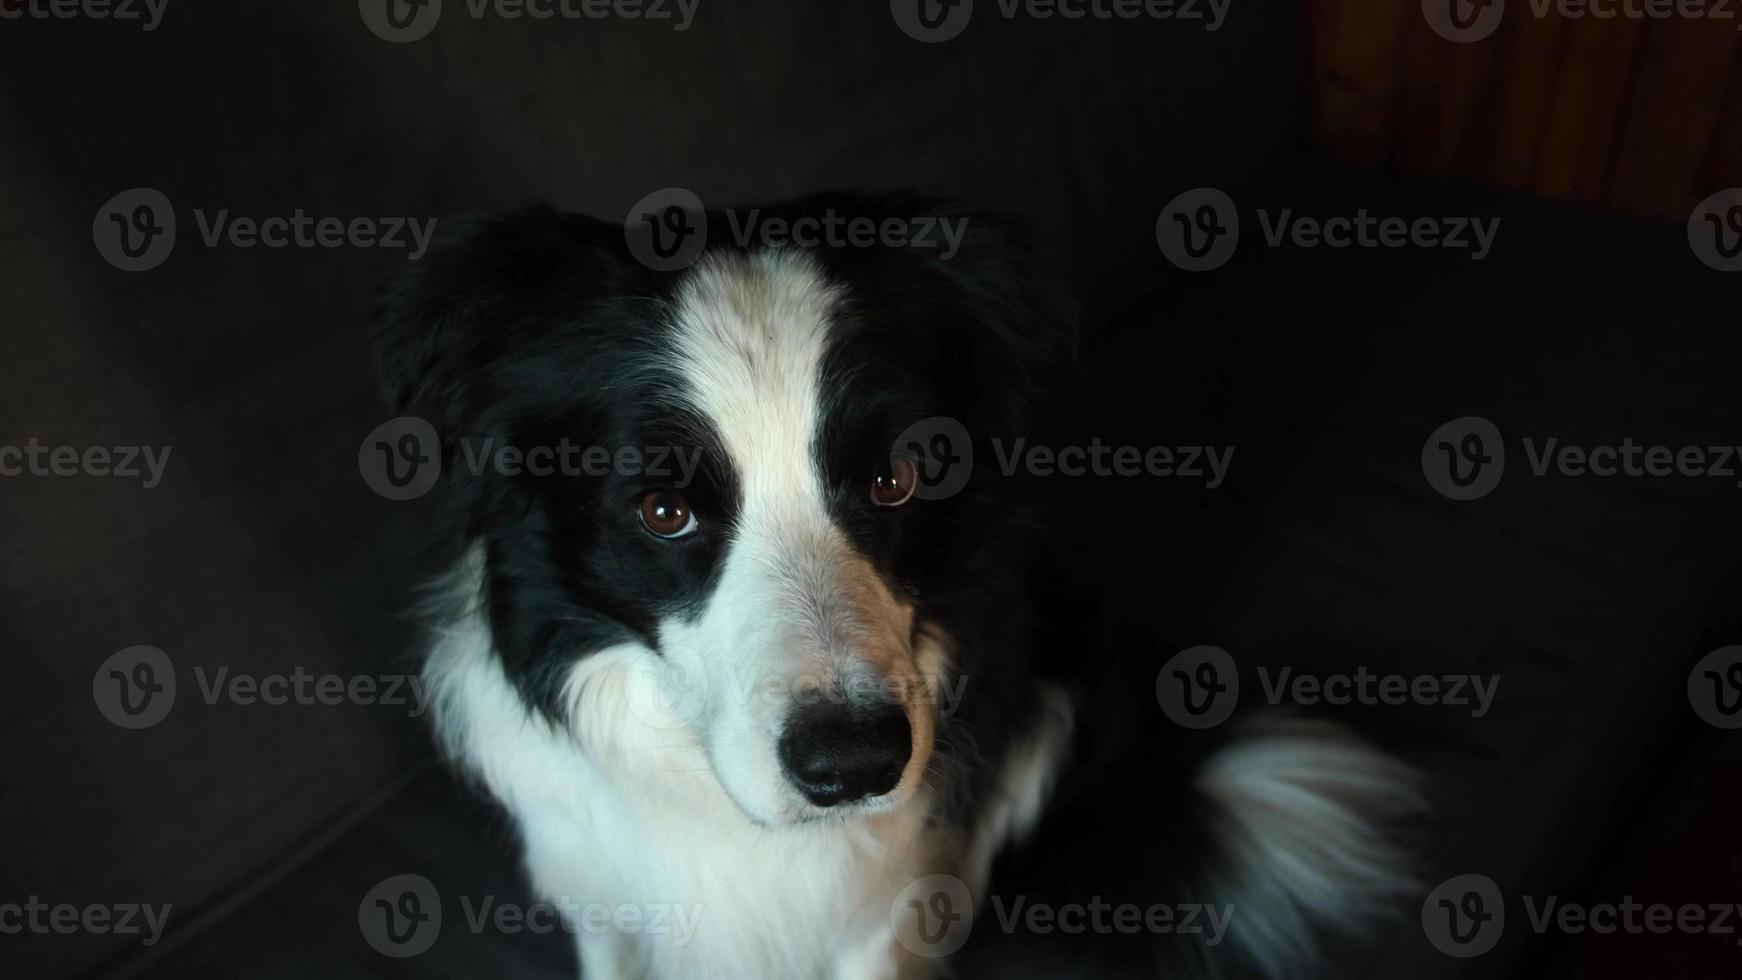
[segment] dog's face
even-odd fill
[[[488,614],[505,671],[528,704],[629,776],[725,794],[752,820],[768,825],[892,809],[913,795],[931,762],[942,692],[959,690],[950,626],[977,590],[1011,511],[1005,486],[982,466],[959,492],[940,497],[926,483],[947,460],[915,458],[932,447],[903,437],[943,416],[979,438],[1010,432],[1029,365],[1059,313],[1039,298],[1039,275],[1004,227],[984,218],[952,260],[890,247],[829,250],[714,249],[680,273],[653,272],[633,262],[619,228],[537,212],[477,227],[402,276],[377,312],[383,367],[401,409],[426,414],[448,442],[449,486],[467,540],[482,547]],[[826,208],[888,209],[891,202],[836,198],[764,213]],[[498,451],[510,446],[523,456],[505,468]],[[963,464],[971,446],[945,447]]]

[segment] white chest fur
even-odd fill
[[[889,925],[890,905],[902,888],[924,874],[956,868],[955,847],[926,825],[930,796],[923,793],[897,811],[857,820],[764,829],[751,823],[712,779],[706,757],[680,727],[658,723],[645,668],[646,650],[610,648],[583,659],[571,684],[574,724],[555,727],[527,708],[490,650],[488,632],[476,617],[467,617],[441,635],[427,666],[439,731],[459,763],[479,776],[512,813],[522,834],[527,868],[537,891],[570,917],[587,977],[865,977],[909,975],[925,964],[903,965]]]
[[[900,889],[924,872],[922,825],[917,805],[858,825],[766,830],[748,825],[733,809],[704,814],[660,810],[654,801],[634,798],[595,782],[590,803],[580,810],[533,807],[518,814],[525,836],[527,865],[542,895],[583,897],[599,920],[606,912],[627,917],[630,927],[581,929],[578,935],[587,976],[707,977],[853,977],[896,976],[897,952],[889,925],[890,905]]]

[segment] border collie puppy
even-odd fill
[[[708,244],[691,265],[669,272],[638,262],[621,225],[539,209],[469,225],[393,278],[378,301],[373,326],[381,375],[397,411],[430,421],[443,438],[446,566],[426,668],[445,748],[513,815],[533,885],[561,909],[606,906],[633,912],[602,932],[597,921],[573,924],[585,978],[854,978],[931,976],[950,962],[917,913],[936,908],[928,883],[954,882],[972,904],[986,890],[994,856],[1037,824],[1072,740],[1072,701],[1033,670],[1036,603],[1021,573],[1030,542],[1015,484],[991,467],[990,439],[1018,437],[1037,365],[1063,345],[1071,314],[1056,280],[1008,220],[916,199],[829,195],[733,215],[694,215]],[[1394,855],[1374,823],[1403,792],[1393,763],[1329,728],[1293,723],[1228,736],[1182,788],[1206,816],[1182,863],[1220,854],[1232,942],[1267,972],[1284,972],[1322,924],[1349,925],[1400,882]],[[965,222],[955,254],[901,244],[769,247],[758,223],[830,216]],[[938,418],[969,445],[936,446]],[[694,911],[693,930],[648,927]],[[474,465],[514,448],[520,465]],[[939,465],[968,467],[940,482]]]

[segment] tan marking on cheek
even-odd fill
[[[944,674],[948,667],[948,640],[939,631],[928,629],[923,631],[912,647],[912,654],[901,666],[902,675],[906,680],[906,711],[912,734],[912,755],[894,794],[901,795],[912,793],[922,784],[934,750],[939,697],[943,688]],[[907,611],[910,621],[913,612],[910,607]]]
[[[907,714],[912,733],[912,754],[895,791],[898,794],[912,793],[923,782],[935,744],[935,711],[933,706],[928,704],[913,705],[909,704]]]

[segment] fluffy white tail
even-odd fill
[[[1223,853],[1212,888],[1234,905],[1227,936],[1268,977],[1290,975],[1319,953],[1318,937],[1328,932],[1352,932],[1393,911],[1416,884],[1407,852],[1398,842],[1397,825],[1423,809],[1413,773],[1400,762],[1372,748],[1331,722],[1271,715],[1248,722],[1231,741],[1207,758],[1196,778],[1196,787],[1209,804],[1208,823]]]

